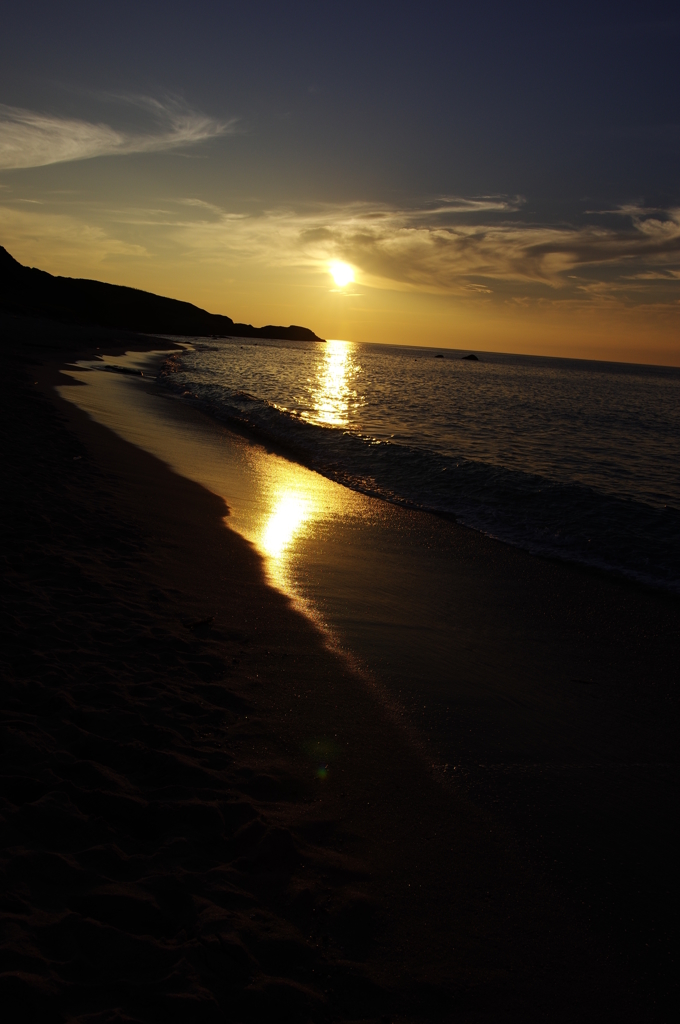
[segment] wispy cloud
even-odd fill
[[[331,261],[346,261],[354,267],[358,286],[508,302],[654,303],[669,307],[680,304],[680,209],[659,210],[632,206],[617,209],[618,218],[604,218],[600,212],[575,224],[531,222],[520,200],[501,197],[446,198],[411,208],[363,203],[233,211],[198,196],[164,197],[153,206],[114,208],[90,202],[77,212],[71,201],[63,205],[52,196],[43,213],[7,196],[0,205],[0,230],[6,239],[38,238],[47,217],[58,214],[52,229],[66,231],[67,220],[74,245],[96,245],[97,260],[106,259],[106,246],[111,245],[111,258],[171,261],[228,271],[231,266],[260,280],[269,270],[286,268],[326,275]],[[101,231],[92,240],[87,232],[96,224]]]
[[[271,265],[326,266],[329,261],[342,260],[352,264],[366,283],[454,294],[538,286],[551,291],[590,287],[598,276],[610,283],[654,270],[680,268],[680,210],[653,211],[654,215],[633,207],[620,212],[626,218],[619,230],[595,225],[541,225],[503,216],[519,209],[519,201],[451,200],[431,207],[408,210],[361,204],[303,211],[269,210],[252,216],[211,210],[206,219],[179,220],[173,227],[196,259],[252,260]],[[664,278],[675,281],[674,272]]]
[[[410,209],[409,214],[411,218],[427,219],[437,216],[468,214],[501,213],[510,213],[518,211],[524,204],[524,197],[517,196],[513,198],[500,195],[489,195],[472,197],[442,196],[434,203],[424,205],[420,208]]]
[[[40,113],[0,104],[0,170],[27,168],[104,156],[161,151],[191,146],[234,131],[235,121],[219,121],[196,112],[176,101],[161,102],[152,98],[141,97],[125,99],[144,111],[150,124],[144,131],[121,130],[107,124]]]
[[[130,261],[149,261],[151,255],[143,244],[123,238],[108,230],[105,225],[84,221],[68,214],[0,205],[0,242],[22,263],[44,269],[47,256],[52,272],[72,275],[73,266],[83,265],[93,269],[81,276],[98,276],[96,268],[103,264]]]

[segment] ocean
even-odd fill
[[[316,624],[330,647],[353,666],[452,795],[452,814],[461,799],[470,801],[490,827],[525,851],[540,872],[571,895],[598,927],[623,935],[621,921],[635,919],[654,971],[671,947],[657,927],[677,862],[677,684],[680,572],[680,370],[478,353],[478,362],[463,360],[463,352],[330,342],[320,344],[180,338],[181,350],[107,355],[63,370],[79,383],[58,389],[90,416],[225,500],[225,523],[259,554],[264,577]],[[326,680],[320,674],[308,696],[327,707]],[[224,567],[225,598],[238,584]],[[252,630],[267,636],[268,622],[260,618]],[[219,611],[206,603],[206,618]]]
[[[479,353],[477,362],[464,359],[465,352],[331,341],[324,343],[203,339],[164,359],[156,384],[227,425],[238,425],[294,460],[355,491],[402,506],[436,514],[533,553],[587,565],[674,593],[680,593],[680,369],[487,353]]]
[[[615,935],[625,949],[630,935],[641,935],[650,978],[661,964],[672,977],[670,896],[677,858],[677,705],[680,569],[680,371],[478,352],[478,361],[465,360],[463,352],[330,342],[323,344],[182,338],[180,350],[107,354],[67,368],[59,393],[97,421],[223,499],[225,524],[258,554],[263,578],[315,624],[329,646],[351,667],[422,755],[429,770],[451,796],[455,813],[468,806],[509,851],[519,851],[552,891],[563,892],[596,932]],[[258,661],[288,641],[274,632],[266,614],[256,614],[245,638],[253,699],[262,692]],[[320,673],[306,693],[325,714],[329,732],[309,740],[335,739],[327,679]],[[222,564],[225,607],[249,584]],[[200,613],[208,621],[223,610],[214,591]],[[172,604],[177,595],[159,590],[149,597]],[[342,782],[342,759],[328,769]],[[201,700],[188,679],[185,698]],[[222,685],[229,688],[230,666],[224,662]],[[275,700],[277,677],[266,683]],[[285,672],[299,671],[292,657]]]

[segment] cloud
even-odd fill
[[[365,204],[304,210],[268,210],[252,215],[225,212],[189,222],[180,217],[174,227],[176,237],[195,259],[254,261],[272,266],[326,267],[333,259],[350,263],[358,272],[358,280],[370,284],[459,295],[543,289],[592,291],[593,281],[601,277],[611,291],[613,284],[654,269],[661,279],[675,281],[675,269],[680,268],[680,210],[654,211],[654,217],[635,209],[626,210],[627,221],[619,230],[595,225],[541,225],[502,216],[519,209],[520,202],[452,200],[433,207],[408,210]]]
[[[601,214],[593,217],[594,223],[550,224],[532,222],[525,216],[521,200],[498,197],[448,198],[411,208],[365,203],[232,211],[197,196],[167,197],[153,206],[106,207],[91,201],[77,211],[70,197],[66,207],[53,195],[44,213],[30,211],[18,198],[3,200],[0,211],[23,208],[23,221],[0,222],[6,238],[21,239],[20,222],[29,238],[39,238],[41,218],[58,212],[87,226],[99,226],[103,232],[95,238],[72,229],[73,244],[95,246],[98,261],[104,259],[107,244],[113,259],[138,258],[216,268],[227,274],[230,267],[260,279],[271,271],[290,269],[325,280],[330,262],[339,260],[353,265],[357,286],[435,294],[486,302],[515,302],[657,304],[670,308],[680,303],[680,209],[620,208],[620,224],[603,226]],[[145,250],[128,248],[142,244]]]
[[[104,264],[131,261],[148,261],[150,254],[142,244],[119,237],[103,225],[76,218],[69,214],[31,210],[21,207],[16,208],[2,204],[0,208],[0,241],[14,257],[26,265],[46,269],[46,259],[51,272],[73,276],[73,267],[80,265],[92,268],[88,276],[97,276],[100,272],[96,268]]]
[[[510,213],[519,210],[524,203],[524,199],[518,195],[512,199],[505,196],[480,196],[471,198],[448,196],[440,198],[439,202],[431,206],[425,205],[420,212],[420,216],[427,217],[468,213],[475,214],[494,212]],[[419,217],[419,210],[410,210],[410,217]]]
[[[175,101],[163,103],[147,97],[125,99],[144,111],[151,121],[148,130],[137,132],[117,129],[105,123],[95,123],[79,119],[58,117],[0,104],[0,170],[35,167],[102,156],[163,151],[197,144],[234,131],[234,121],[222,122],[198,113]]]

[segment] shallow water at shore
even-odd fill
[[[168,397],[140,377],[82,369],[72,373],[85,387],[64,387],[61,393],[126,438],[225,499],[230,510],[228,524],[253,544],[262,556],[270,581],[300,604],[330,638],[387,687],[395,704],[410,706],[418,721],[454,714],[464,706],[496,721],[483,745],[511,760],[516,755],[565,761],[585,755],[595,760],[607,745],[594,725],[592,743],[583,741],[596,710],[589,687],[611,674],[616,652],[586,640],[594,619],[578,594],[594,591],[593,576],[530,557],[432,515],[393,505],[346,488]],[[159,355],[130,355],[107,363],[130,369],[158,367]],[[676,603],[612,582],[611,593],[639,594],[640,603],[675,608]],[[552,593],[547,607],[543,594],[533,594],[538,585],[549,590],[554,583],[573,590],[573,597]],[[598,631],[606,624],[616,633],[615,608],[598,611]],[[579,706],[588,711],[576,733],[563,726]],[[449,730],[439,721],[434,733],[445,741]],[[488,703],[491,692],[503,704],[502,713]],[[471,588],[480,606],[467,606]],[[476,741],[470,751],[473,761],[481,754]],[[445,762],[456,762],[452,751],[443,752]],[[561,600],[558,618],[549,605]]]
[[[406,507],[434,512],[529,551],[601,569],[680,593],[680,420],[680,373],[672,369],[484,353],[479,361],[470,363],[459,353],[333,341],[323,344],[194,339],[183,351],[174,353],[158,367],[158,384],[184,402],[229,425],[237,425],[286,451],[293,459],[354,490]]]
[[[677,839],[675,796],[677,768],[675,699],[680,608],[675,598],[574,567],[534,557],[441,518],[363,495],[293,462],[244,433],[233,430],[159,391],[152,382],[133,374],[104,373],[85,367],[68,373],[82,384],[60,390],[97,420],[225,499],[230,511],[227,523],[260,551],[270,582],[291,596],[364,675],[443,779],[459,780],[491,817],[491,828],[503,827],[611,931],[624,910],[633,925],[622,941],[647,942],[645,956],[668,956],[659,922],[670,889]],[[106,361],[149,374],[161,359],[155,354]]]

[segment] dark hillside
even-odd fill
[[[256,337],[306,341],[321,340],[309,329],[292,325],[288,327],[269,325],[259,329],[247,324],[235,324],[229,317],[210,313],[190,303],[164,297],[132,288],[83,279],[56,277],[38,269],[22,266],[0,245],[0,310],[17,315],[45,318],[67,323],[86,324],[141,333],[199,336],[209,335],[243,337]]]

